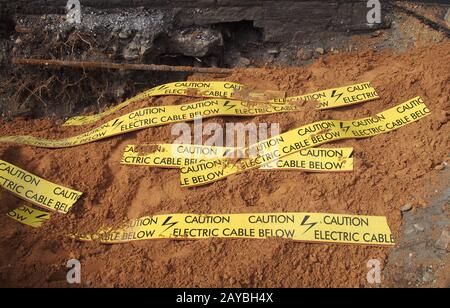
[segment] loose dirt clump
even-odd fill
[[[348,173],[263,172],[255,170],[207,186],[188,189],[180,188],[178,171],[120,165],[120,159],[127,144],[171,142],[178,136],[171,135],[171,126],[152,128],[73,148],[52,150],[9,144],[0,144],[0,158],[48,179],[86,193],[83,199],[76,204],[68,215],[55,215],[42,229],[31,229],[7,218],[5,213],[23,203],[3,190],[0,195],[0,286],[17,286],[48,287],[67,286],[64,273],[67,260],[75,258],[82,262],[82,286],[107,287],[111,286],[182,287],[348,287],[367,286],[367,261],[377,259],[384,263],[391,249],[377,247],[297,243],[281,240],[233,240],[219,239],[192,241],[160,240],[109,246],[93,243],[80,243],[64,236],[71,232],[92,232],[103,226],[119,225],[130,219],[146,215],[174,213],[317,212],[386,216],[394,235],[400,235],[402,223],[401,207],[408,203],[421,208],[427,205],[428,191],[425,184],[439,179],[435,167],[447,160],[449,144],[450,43],[444,42],[432,46],[416,47],[405,53],[364,51],[357,53],[344,53],[327,56],[305,68],[251,70],[238,69],[226,78],[202,75],[194,76],[190,80],[227,80],[266,90],[284,91],[290,96],[314,92],[318,90],[368,81],[377,89],[382,99],[334,110],[317,111],[312,104],[305,112],[261,116],[249,119],[237,118],[210,119],[204,122],[280,123],[282,132],[321,119],[355,119],[377,113],[420,95],[432,111],[431,116],[393,132],[368,139],[337,141],[332,146],[352,146],[355,150],[355,171]],[[62,128],[49,119],[30,120],[16,119],[10,122],[0,122],[1,135],[29,134],[51,138],[60,138],[87,131],[89,127],[75,128]],[[102,122],[144,106],[168,105],[191,102],[189,98],[164,97],[133,104]],[[443,285],[445,280],[435,282]]]

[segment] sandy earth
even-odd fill
[[[400,235],[402,224],[401,207],[408,202],[419,208],[427,206],[431,183],[439,183],[439,166],[449,159],[450,42],[443,42],[432,46],[416,47],[405,53],[361,51],[357,53],[343,53],[325,57],[305,68],[271,69],[253,71],[237,70],[226,78],[211,76],[193,76],[197,80],[228,80],[263,89],[282,90],[294,95],[370,80],[381,96],[379,100],[331,111],[315,111],[311,106],[303,112],[264,116],[251,119],[233,118],[217,118],[206,121],[222,123],[244,121],[279,123],[284,131],[321,119],[354,119],[371,115],[420,95],[432,111],[431,116],[393,132],[368,139],[334,142],[331,146],[351,146],[355,148],[355,171],[350,173],[307,174],[299,172],[269,172],[253,171],[206,186],[190,189],[180,189],[178,171],[119,165],[125,145],[147,142],[172,142],[171,126],[148,129],[69,149],[50,150],[10,144],[0,144],[0,158],[45,178],[86,193],[84,198],[76,204],[68,215],[54,215],[49,223],[37,231],[19,224],[4,215],[23,202],[2,190],[0,196],[0,286],[62,287],[67,285],[65,278],[67,259],[78,258],[82,264],[82,287],[107,287],[352,287],[369,286],[366,279],[368,259],[380,259],[384,265],[390,252],[389,248],[327,244],[308,244],[277,240],[226,240],[222,239],[191,241],[160,240],[109,246],[92,243],[81,243],[63,236],[68,232],[94,231],[102,225],[115,225],[143,215],[174,213],[305,212],[324,212],[387,216],[393,234]],[[25,134],[57,138],[74,135],[89,128],[61,128],[49,119],[31,120],[18,119],[12,122],[0,122],[0,135]],[[134,104],[109,118],[134,110],[139,107],[186,103],[193,99],[165,97]],[[436,286],[446,286],[447,271],[437,276]]]

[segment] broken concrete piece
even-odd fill
[[[324,48],[316,48],[316,50],[315,51],[320,54],[323,55],[325,52]]]
[[[125,49],[124,47],[123,56],[125,59],[126,60],[135,60],[139,58],[140,49],[140,45],[135,41],[132,41]]]
[[[172,33],[171,33],[169,41],[170,41],[169,47],[173,52],[180,53],[186,56],[197,57],[204,57],[211,54],[216,49],[220,49],[224,44],[224,40],[221,32],[210,28],[193,27]]]

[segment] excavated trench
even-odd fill
[[[1,112],[4,117],[25,116],[39,117],[46,116],[66,117],[74,113],[98,111],[106,106],[114,104],[147,88],[169,81],[184,80],[187,74],[166,74],[141,72],[87,71],[68,69],[45,71],[38,67],[20,67],[11,65],[12,58],[54,59],[70,61],[88,61],[170,65],[175,66],[184,65],[196,67],[236,67],[295,66],[310,63],[326,53],[355,48],[349,41],[352,35],[358,33],[371,33],[389,26],[393,16],[386,7],[382,24],[368,27],[364,22],[365,2],[355,0],[344,3],[338,1],[285,3],[291,8],[287,11],[280,11],[279,1],[234,1],[215,4],[204,1],[172,1],[171,5],[156,1],[144,1],[141,8],[132,2],[84,1],[81,12],[83,23],[71,24],[65,21],[65,1],[28,2],[20,1],[0,1],[2,20],[0,47],[0,62],[8,73],[1,76]]]

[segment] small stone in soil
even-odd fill
[[[313,56],[312,52],[303,48],[301,48],[297,53],[297,57],[301,60],[310,60]]]
[[[407,212],[411,210],[412,210],[413,207],[412,204],[406,204],[400,208],[400,211],[403,213]]]
[[[432,273],[426,272],[423,277],[423,279],[422,277],[423,282],[427,283],[432,281],[433,279],[434,281],[434,275]]]
[[[315,51],[320,54],[323,55],[325,52],[324,48],[316,48],[316,50]]]
[[[440,171],[444,169],[445,168],[445,164],[442,163],[442,164],[437,165],[435,168],[435,170]]]
[[[373,32],[371,35],[371,37],[378,37],[381,33],[382,32],[378,30],[378,31]]]

